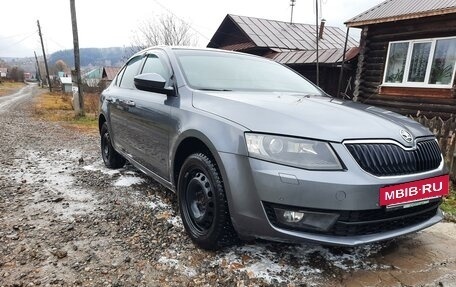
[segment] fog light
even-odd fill
[[[285,210],[283,213],[283,217],[287,222],[294,223],[298,222],[304,217],[304,213],[300,212],[294,211]]]
[[[339,217],[339,214],[335,213],[328,213],[312,211],[302,210],[291,210],[280,208],[274,207],[274,211],[278,222],[281,225],[291,227],[294,229],[310,230],[321,231],[328,231],[335,223]]]

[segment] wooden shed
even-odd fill
[[[102,83],[102,89],[104,89],[109,86],[117,74],[120,69],[120,67],[103,67],[102,72],[101,85]]]
[[[269,58],[290,67],[310,80],[316,82],[317,43],[316,38],[316,29],[315,25],[287,22],[228,14],[222,22],[210,41],[207,47],[244,52]],[[343,80],[344,86],[354,74],[356,67],[356,61],[358,53],[358,42],[352,38],[348,36],[347,48],[344,52],[344,47],[346,32],[337,27],[325,26],[320,29],[319,36],[319,86],[328,93],[336,96],[341,63],[345,52],[345,58],[347,62],[345,66],[346,72]]]
[[[405,0],[387,0],[346,22],[347,27],[362,28],[359,56],[355,83],[354,100],[388,109],[404,114],[448,117],[456,112],[455,70],[456,52],[456,0],[439,0],[427,1]]]

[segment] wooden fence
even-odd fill
[[[446,120],[444,120],[439,117],[434,117],[430,119],[424,116],[412,117],[411,118],[417,121],[430,129],[430,131],[434,133],[439,143],[446,164],[450,172],[450,177],[454,183],[456,180],[456,163],[455,159],[456,129],[456,118],[453,116]]]

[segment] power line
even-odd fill
[[[152,0],[163,9],[174,16],[187,25],[194,31],[201,36],[207,40],[211,40],[209,38],[193,27],[194,26],[188,23],[188,22],[184,20],[173,12],[168,8],[162,4],[157,0]]]
[[[69,48],[67,47],[66,47],[61,44],[53,39],[49,37],[46,38],[49,40],[60,47],[60,48],[67,49]]]
[[[22,42],[26,40],[32,36],[36,34],[35,33],[38,31],[35,31],[31,34],[30,34],[27,36],[16,42],[5,47],[2,47],[3,50],[9,49],[9,48],[21,43]]]
[[[18,37],[28,34],[26,33],[23,33],[14,35],[6,36],[0,36],[0,39],[6,39]]]

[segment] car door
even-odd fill
[[[135,146],[133,157],[136,161],[164,179],[169,180],[169,167],[168,160],[170,120],[170,107],[165,94],[151,92],[147,91],[135,90],[135,92],[128,95],[127,103],[129,116],[128,121],[131,144]],[[160,74],[170,85],[171,73],[171,69],[166,55],[159,51],[146,53],[140,74],[147,73],[155,73]]]
[[[131,108],[128,104],[128,99],[131,98],[136,91],[133,81],[134,76],[138,73],[141,67],[143,56],[138,56],[131,59],[125,66],[117,76],[115,85],[109,88],[109,90],[106,95],[106,100],[108,103],[108,111],[110,120],[111,132],[111,137],[116,149],[132,157],[136,152],[134,151],[135,147],[133,140],[131,128],[129,122],[131,122],[129,109]]]

